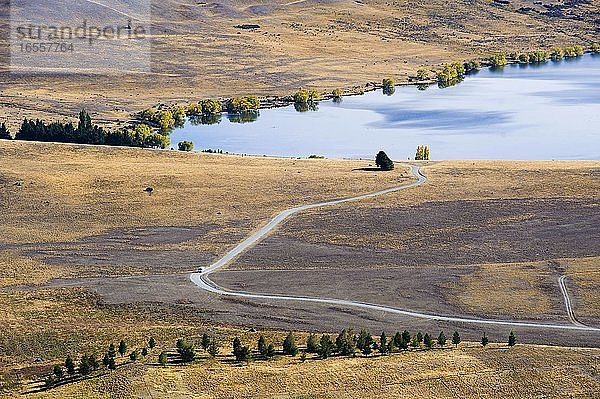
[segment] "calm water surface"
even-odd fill
[[[443,89],[432,86],[423,91],[413,86],[397,87],[394,96],[386,96],[379,90],[359,96],[345,97],[339,105],[329,100],[320,102],[318,111],[298,112],[292,106],[261,111],[257,121],[243,124],[230,122],[225,115],[221,124],[193,126],[189,124],[171,134],[172,146],[183,140],[192,140],[197,149],[217,149],[237,153],[304,157],[315,154],[338,158],[372,158],[377,151],[383,149],[394,159],[413,158],[417,146],[423,144],[431,146],[432,159],[600,159],[600,56],[586,55],[578,59],[534,66],[510,65],[499,71],[485,69],[467,78],[457,86]]]

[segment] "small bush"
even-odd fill
[[[243,97],[239,97],[231,99],[228,103],[227,108],[230,113],[235,113],[237,114],[252,111],[257,111],[260,107],[260,100],[255,96],[245,96]]]
[[[194,145],[193,142],[189,141],[183,141],[178,143],[178,147],[179,151],[184,151],[189,152],[193,150],[194,149]]]

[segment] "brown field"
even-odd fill
[[[484,57],[495,51],[527,51],[559,45],[588,44],[596,40],[599,0],[577,1],[546,0],[543,4],[526,0],[512,0],[506,6],[490,0],[474,1],[468,0],[438,1],[402,0],[398,1],[368,0],[303,1],[292,4],[270,1],[250,3],[237,0],[210,2],[198,2],[190,0],[153,1],[152,73],[120,76],[92,76],[79,73],[65,76],[41,72],[10,75],[1,61],[0,121],[7,119],[13,128],[25,116],[52,119],[75,116],[82,107],[89,109],[97,121],[112,124],[130,119],[132,113],[156,104],[186,102],[208,97],[225,97],[250,94],[265,95],[288,95],[302,85],[329,91],[337,87],[351,88],[392,76],[405,83],[422,65],[434,69],[449,61]],[[8,18],[7,2],[0,2],[1,29],[5,29]],[[259,30],[243,30],[234,27],[243,24],[258,24]],[[0,59],[6,59],[7,46],[0,46]]]
[[[484,330],[492,341],[504,342],[511,327],[486,328],[458,323],[440,323],[347,308],[218,297],[198,290],[189,280],[189,272],[211,261],[283,208],[373,191],[410,182],[402,168],[390,173],[356,171],[369,161],[306,160],[223,156],[162,151],[15,142],[1,142],[0,203],[2,207],[2,239],[0,249],[0,375],[19,375],[25,380],[45,372],[68,353],[94,351],[122,338],[139,346],[153,334],[166,347],[182,336],[196,336],[207,329],[225,341],[237,333],[254,342],[255,337],[234,327],[304,331],[338,331],[347,326],[370,328],[372,332],[403,330],[437,332],[459,330],[464,340],[478,340]],[[600,325],[598,286],[598,201],[600,164],[596,162],[453,162],[424,163],[429,180],[424,186],[378,198],[297,215],[228,268],[213,275],[216,282],[230,288],[350,298],[437,313],[568,323],[556,278],[565,274],[577,318],[590,325]],[[468,349],[407,355],[405,372],[389,373],[389,366],[398,367],[397,357],[376,360],[348,359],[300,364],[283,360],[244,367],[199,365],[186,369],[133,366],[108,376],[59,388],[50,393],[59,397],[127,397],[131,395],[200,395],[200,389],[218,393],[214,397],[231,397],[231,378],[239,378],[256,391],[242,389],[239,397],[289,397],[288,393],[328,397],[355,397],[358,391],[372,389],[376,380],[388,389],[372,395],[440,396],[469,395],[494,396],[494,388],[508,396],[588,396],[597,389],[596,350],[523,346],[514,351]],[[596,347],[600,342],[599,334],[518,328],[519,341]],[[323,366],[349,371],[345,381],[362,378],[343,394]],[[271,381],[280,381],[277,390],[267,391]],[[567,372],[569,381],[552,379]],[[306,383],[309,375],[318,376],[313,385]],[[151,196],[143,191],[149,185],[155,189]],[[426,364],[431,364],[431,373],[422,374]]]
[[[164,368],[153,365],[130,365],[97,378],[56,388],[40,394],[31,394],[29,398],[174,398],[275,398],[280,399],[299,398],[359,398],[368,397],[385,399],[395,397],[411,398],[502,397],[536,398],[543,397],[594,397],[600,388],[598,379],[600,351],[596,349],[562,348],[520,345],[508,350],[506,346],[492,345],[485,349],[476,344],[461,344],[459,350],[451,349],[413,352],[384,357],[333,358],[325,360],[312,360],[311,356],[304,364],[297,359],[283,358],[266,362],[254,362],[243,366],[204,361],[192,366],[171,366]]]

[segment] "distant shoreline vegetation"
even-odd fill
[[[148,148],[166,148],[171,144],[168,136],[152,130],[149,126],[142,124],[114,130],[106,129],[93,124],[91,117],[86,110],[82,110],[79,115],[79,120],[77,126],[70,122],[55,122],[47,123],[42,120],[24,119],[14,138],[16,140],[84,144],[137,147]],[[4,122],[0,127],[0,138],[7,139],[13,139]]]
[[[297,112],[317,111],[320,100],[331,100],[338,103],[343,101],[343,96],[362,94],[368,91],[380,89],[388,96],[394,94],[396,83],[393,77],[387,77],[379,84],[371,83],[364,87],[347,90],[337,88],[328,93],[314,89],[300,88],[290,96],[268,98],[261,100],[256,96],[251,95],[222,100],[207,99],[185,105],[149,107],[134,116],[135,122],[124,127],[110,130],[93,124],[90,116],[84,109],[80,113],[77,126],[70,122],[46,122],[42,120],[24,119],[18,131],[14,136],[15,140],[122,146],[167,149],[171,144],[169,136],[174,129],[183,127],[187,121],[193,125],[212,125],[221,123],[224,114],[231,123],[252,123],[260,117],[260,109],[282,107],[293,104]],[[468,75],[477,72],[481,67],[501,68],[509,64],[537,64],[581,57],[584,53],[600,54],[600,43],[596,43],[586,49],[580,45],[561,47],[554,47],[550,50],[538,50],[527,52],[497,52],[481,60],[457,61],[445,65],[439,71],[420,68],[410,80],[408,84],[416,84],[419,90],[423,90],[436,83],[440,89],[456,85]],[[0,139],[13,139],[4,121],[0,126]]]
[[[441,71],[437,73],[437,79],[438,87],[443,88],[453,86],[461,82],[466,75],[477,71],[483,66],[498,69],[510,64],[537,64],[544,63],[550,60],[555,61],[559,61],[563,59],[576,58],[583,56],[585,53],[585,49],[579,45],[564,47],[554,47],[551,51],[543,50],[538,50],[522,53],[516,52],[502,53],[504,52],[495,53],[483,60],[473,60],[466,62],[461,62],[457,61],[445,65]],[[590,47],[589,52],[595,54],[600,54],[600,44],[595,44]],[[429,71],[421,69],[416,73],[419,79]]]

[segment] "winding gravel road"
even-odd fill
[[[590,327],[579,323],[570,312],[569,317],[573,324],[550,324],[533,322],[475,318],[427,313],[406,309],[395,308],[387,306],[363,302],[339,299],[304,296],[291,296],[271,294],[230,291],[220,287],[209,279],[210,274],[225,266],[265,237],[286,219],[293,215],[306,210],[335,205],[371,198],[419,186],[426,182],[426,177],[422,175],[419,166],[409,165],[411,169],[411,173],[417,178],[416,182],[405,185],[355,197],[336,200],[292,208],[281,212],[268,223],[211,265],[200,272],[192,273],[190,277],[191,281],[200,288],[214,294],[251,299],[314,303],[377,311],[423,319],[446,322],[454,322],[485,325],[495,325],[563,330],[578,330],[600,332],[600,328]],[[563,278],[563,283],[559,283],[566,301],[568,311],[572,311]]]
[[[575,315],[568,292],[565,281],[566,276],[561,276],[558,280],[559,287],[564,299],[566,309],[569,319],[573,325],[586,327],[585,325],[578,321]]]

